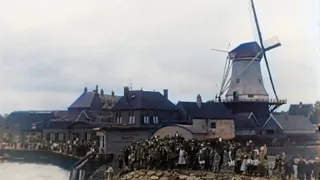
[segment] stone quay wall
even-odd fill
[[[50,151],[38,150],[27,150],[7,149],[3,149],[4,153],[9,155],[9,161],[16,161],[21,162],[34,163],[51,164],[62,168],[66,170],[70,170],[74,163],[76,163],[79,159],[80,158],[65,155],[60,153]]]
[[[235,175],[234,173],[222,173],[224,172],[218,173],[207,172],[195,171],[163,171],[154,171],[140,170],[138,171],[130,172],[126,174],[121,175],[117,175],[112,179],[115,180],[266,180],[266,178],[255,177],[251,177],[239,175]],[[108,178],[106,177],[102,178],[100,178],[99,180],[106,179]],[[93,179],[91,180],[98,180],[99,179]]]

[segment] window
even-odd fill
[[[248,98],[253,98],[255,96],[252,94],[248,94]]]
[[[150,116],[145,116],[143,117],[144,119],[143,123],[144,121],[144,124],[150,124],[149,117]]]
[[[116,112],[116,124],[122,124],[122,121],[121,112]]]
[[[104,142],[105,144],[105,136],[103,136],[105,135],[101,136],[102,140],[102,146],[104,149],[105,145]]]
[[[86,133],[86,140],[91,140],[92,134],[90,133]]]
[[[64,134],[63,133],[59,133],[59,138],[58,136],[59,140],[60,141],[64,141]]]
[[[236,80],[236,83],[239,83],[240,81],[240,79],[238,77]]]
[[[158,116],[154,116],[153,119],[153,124],[159,124],[159,120]]]
[[[129,112],[129,124],[135,124],[135,118],[133,110],[132,112]]]
[[[210,122],[210,127],[211,129],[215,129],[216,127],[216,122]]]
[[[55,141],[55,133],[50,133],[50,141]]]

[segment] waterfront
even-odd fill
[[[1,179],[6,180],[65,180],[69,178],[69,173],[68,171],[58,167],[57,166],[41,164],[22,163],[14,162],[4,162],[0,163],[0,171]]]

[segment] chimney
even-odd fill
[[[196,102],[198,107],[201,108],[202,100],[200,94],[198,94],[197,97],[197,101]]]
[[[113,90],[112,89],[111,95],[114,96],[115,94]]]
[[[128,97],[129,99],[128,95],[129,97],[129,88],[130,87],[126,86],[124,88],[124,97],[126,102],[128,102]]]
[[[168,99],[168,89],[164,89],[163,92],[164,97],[167,99]]]
[[[104,95],[104,91],[105,90],[101,89],[100,94],[103,95]]]
[[[96,87],[95,92],[98,93],[98,85],[96,85]]]
[[[86,93],[88,89],[87,88],[86,86],[84,89],[84,93]]]

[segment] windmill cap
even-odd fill
[[[229,52],[229,56],[233,56],[235,58],[233,58],[234,60],[241,59],[247,59],[251,60],[257,56],[261,51],[262,50],[258,43],[256,42],[246,42],[248,43],[243,43],[236,47],[236,48]],[[261,53],[257,58],[257,60],[260,60],[262,58],[263,54]]]

